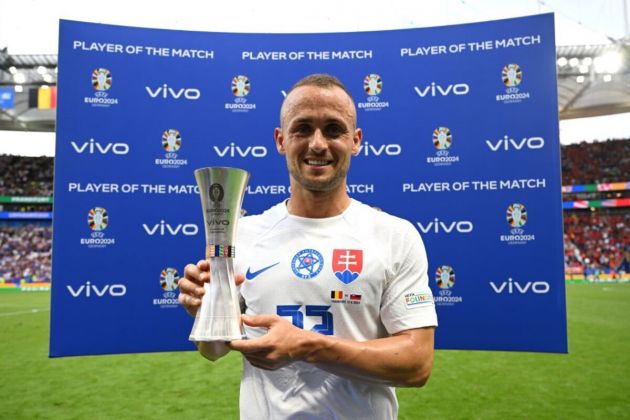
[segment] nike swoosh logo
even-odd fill
[[[247,280],[252,280],[264,272],[273,267],[279,264],[279,262],[276,263],[271,265],[263,268],[259,270],[252,272],[251,273],[250,268],[247,269],[246,276],[245,276]]]

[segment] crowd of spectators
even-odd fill
[[[49,157],[25,157],[9,155],[0,155],[0,189],[0,196],[51,196],[53,191],[53,158]]]
[[[0,283],[43,282],[51,282],[51,246],[52,228],[50,223],[42,224],[21,222],[3,222],[0,226]],[[8,155],[0,155],[0,196],[15,196],[20,197],[29,196],[52,196],[53,188],[53,157],[27,157]],[[19,212],[49,212],[53,207],[49,204],[11,203],[2,203],[0,207],[0,211]]]
[[[605,273],[616,275],[630,272],[630,208],[625,208],[604,209],[566,210],[564,214],[564,228],[565,272],[570,273],[596,274]],[[600,142],[582,143],[562,147],[562,171],[563,185],[595,184],[630,181],[630,139],[619,139]],[[630,197],[630,191],[620,191],[584,192],[563,195],[563,200],[600,200]]]
[[[564,221],[565,267],[571,271],[577,268],[582,271],[595,270],[603,272],[628,272],[628,265],[630,261],[630,212],[619,209],[613,210],[607,210],[603,209],[592,212],[590,210],[565,212]]]
[[[630,174],[630,139],[617,139],[598,142],[582,143],[563,146],[561,150],[562,160],[562,185],[589,184],[628,181],[628,174]]]
[[[51,249],[52,227],[39,224],[2,224],[0,228],[0,283],[7,283],[12,282],[18,284],[23,281],[28,282],[51,282]]]

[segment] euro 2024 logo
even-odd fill
[[[220,183],[215,182],[209,186],[202,196],[204,203],[204,219],[207,233],[209,232],[225,234],[232,221],[231,211],[229,202],[225,204],[223,201],[225,197],[225,186]],[[225,250],[232,252],[234,247],[226,245],[208,245],[214,249],[215,255],[222,255]]]
[[[108,92],[113,84],[113,77],[110,71],[105,68],[100,67],[93,70],[91,76],[91,84],[95,91],[94,96],[90,97],[88,96],[84,97],[84,103],[90,104],[94,107],[108,107],[118,104],[118,99],[110,96]]]
[[[91,80],[93,86],[96,91],[103,92],[109,90],[112,85],[112,76],[109,70],[105,68],[98,68],[93,71]]]
[[[244,75],[237,75],[232,78],[231,85],[231,91],[235,98],[233,103],[226,103],[224,108],[236,112],[248,112],[251,110],[256,109],[256,103],[248,103],[246,97],[250,94],[252,87],[248,76]]]
[[[501,73],[501,79],[505,87],[506,87],[505,94],[500,94],[496,95],[496,101],[502,102],[506,104],[509,103],[518,103],[525,99],[529,99],[530,95],[529,92],[525,92],[521,91],[520,86],[523,80],[523,72],[518,64],[511,63],[504,66]]]
[[[173,292],[177,287],[179,279],[180,278],[178,272],[175,268],[168,267],[163,269],[160,276],[160,284],[163,290],[167,292]]]
[[[88,225],[91,230],[95,232],[93,233],[98,237],[97,232],[101,232],[107,228],[109,222],[109,218],[106,209],[101,207],[95,207],[90,209],[88,213]]]
[[[232,93],[237,97],[242,98],[248,95],[251,89],[250,81],[248,77],[243,75],[237,75],[232,80]]]
[[[218,183],[213,183],[209,188],[209,197],[215,207],[220,207],[224,197],[225,193],[224,194],[224,189],[222,185]]]
[[[383,80],[379,74],[372,73],[367,75],[366,75],[363,81],[363,88],[367,96],[367,102],[358,102],[357,107],[366,111],[380,111],[381,109],[389,107],[389,102],[381,101],[378,95],[383,91]]]
[[[102,207],[93,207],[88,211],[87,222],[89,228],[92,232],[89,238],[81,238],[80,241],[81,245],[85,245],[89,248],[103,248],[109,245],[113,245],[115,242],[115,238],[105,238],[105,231],[109,225],[109,216],[107,210]]]
[[[434,130],[433,135],[433,143],[436,149],[444,152],[437,152],[443,155],[448,155],[448,152],[446,150],[450,148],[452,143],[452,135],[448,127],[439,127]]]
[[[376,97],[375,100],[379,100],[377,95],[382,91],[383,82],[379,74],[369,74],[365,76],[363,86],[365,91],[368,96]]]
[[[440,290],[438,295],[434,297],[435,304],[443,306],[452,306],[457,303],[461,303],[464,299],[460,296],[454,296],[452,290],[455,285],[455,273],[453,268],[448,265],[440,265],[435,272],[435,280],[437,285]]]
[[[164,131],[162,137],[162,145],[165,151],[169,153],[175,153],[180,149],[182,141],[181,136],[179,131],[175,129],[169,129]]]
[[[161,298],[157,299],[153,299],[153,304],[162,308],[170,308],[179,307],[178,303],[176,291],[178,287],[178,282],[180,278],[177,269],[170,267],[165,267],[160,274],[160,285],[163,292]]]
[[[436,283],[441,290],[446,290],[450,289],[454,286],[455,282],[455,275],[454,271],[452,267],[447,265],[443,265],[438,267],[436,271],[435,276]]]
[[[453,136],[449,128],[441,126],[434,129],[432,137],[433,146],[437,149],[435,156],[427,156],[427,163],[433,164],[435,166],[449,166],[455,162],[459,162],[459,156],[451,155],[449,150],[453,143]]]
[[[518,64],[509,64],[504,66],[502,70],[502,78],[503,82],[508,89],[512,88],[516,88],[521,83],[522,79],[522,72]],[[517,88],[514,92],[518,92]],[[507,93],[512,93],[511,91]]]
[[[502,242],[506,242],[510,245],[521,245],[531,241],[535,240],[535,235],[531,234],[527,234],[523,228],[528,221],[528,212],[524,204],[518,203],[513,203],[508,206],[506,212],[506,221],[511,228],[510,231],[510,235],[500,235],[500,239]]]
[[[527,223],[527,211],[524,205],[519,203],[514,203],[509,205],[506,211],[506,219],[509,225],[513,228],[511,231],[514,234],[518,234],[523,233],[524,229],[520,229]]]
[[[162,133],[161,142],[162,147],[166,152],[163,158],[155,158],[155,164],[164,168],[178,168],[188,164],[187,159],[178,159],[178,155],[177,153],[180,149],[182,145],[182,137],[180,131],[176,129],[167,129]]]

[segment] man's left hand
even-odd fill
[[[300,359],[306,351],[306,344],[309,340],[310,333],[296,327],[285,319],[276,315],[242,315],[243,324],[253,327],[264,328],[268,330],[266,335],[250,340],[235,340],[229,343],[229,347],[242,353],[251,364],[264,370],[274,370]]]

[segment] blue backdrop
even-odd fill
[[[440,323],[436,338],[437,348],[567,352],[559,146],[558,133],[553,14],[522,18],[445,27],[357,33],[313,34],[228,34],[146,29],[66,21],[60,21],[59,85],[55,171],[51,356],[181,350],[194,348],[187,340],[193,322],[177,304],[171,281],[183,275],[183,266],[204,257],[203,225],[193,169],[209,166],[233,166],[247,169],[252,175],[243,206],[249,214],[258,213],[288,196],[286,161],[276,153],[272,138],[284,93],[304,75],[319,72],[333,73],[345,83],[357,102],[359,126],[365,131],[361,153],[353,159],[348,188],[354,198],[411,221],[423,236],[429,256],[429,274]]]

